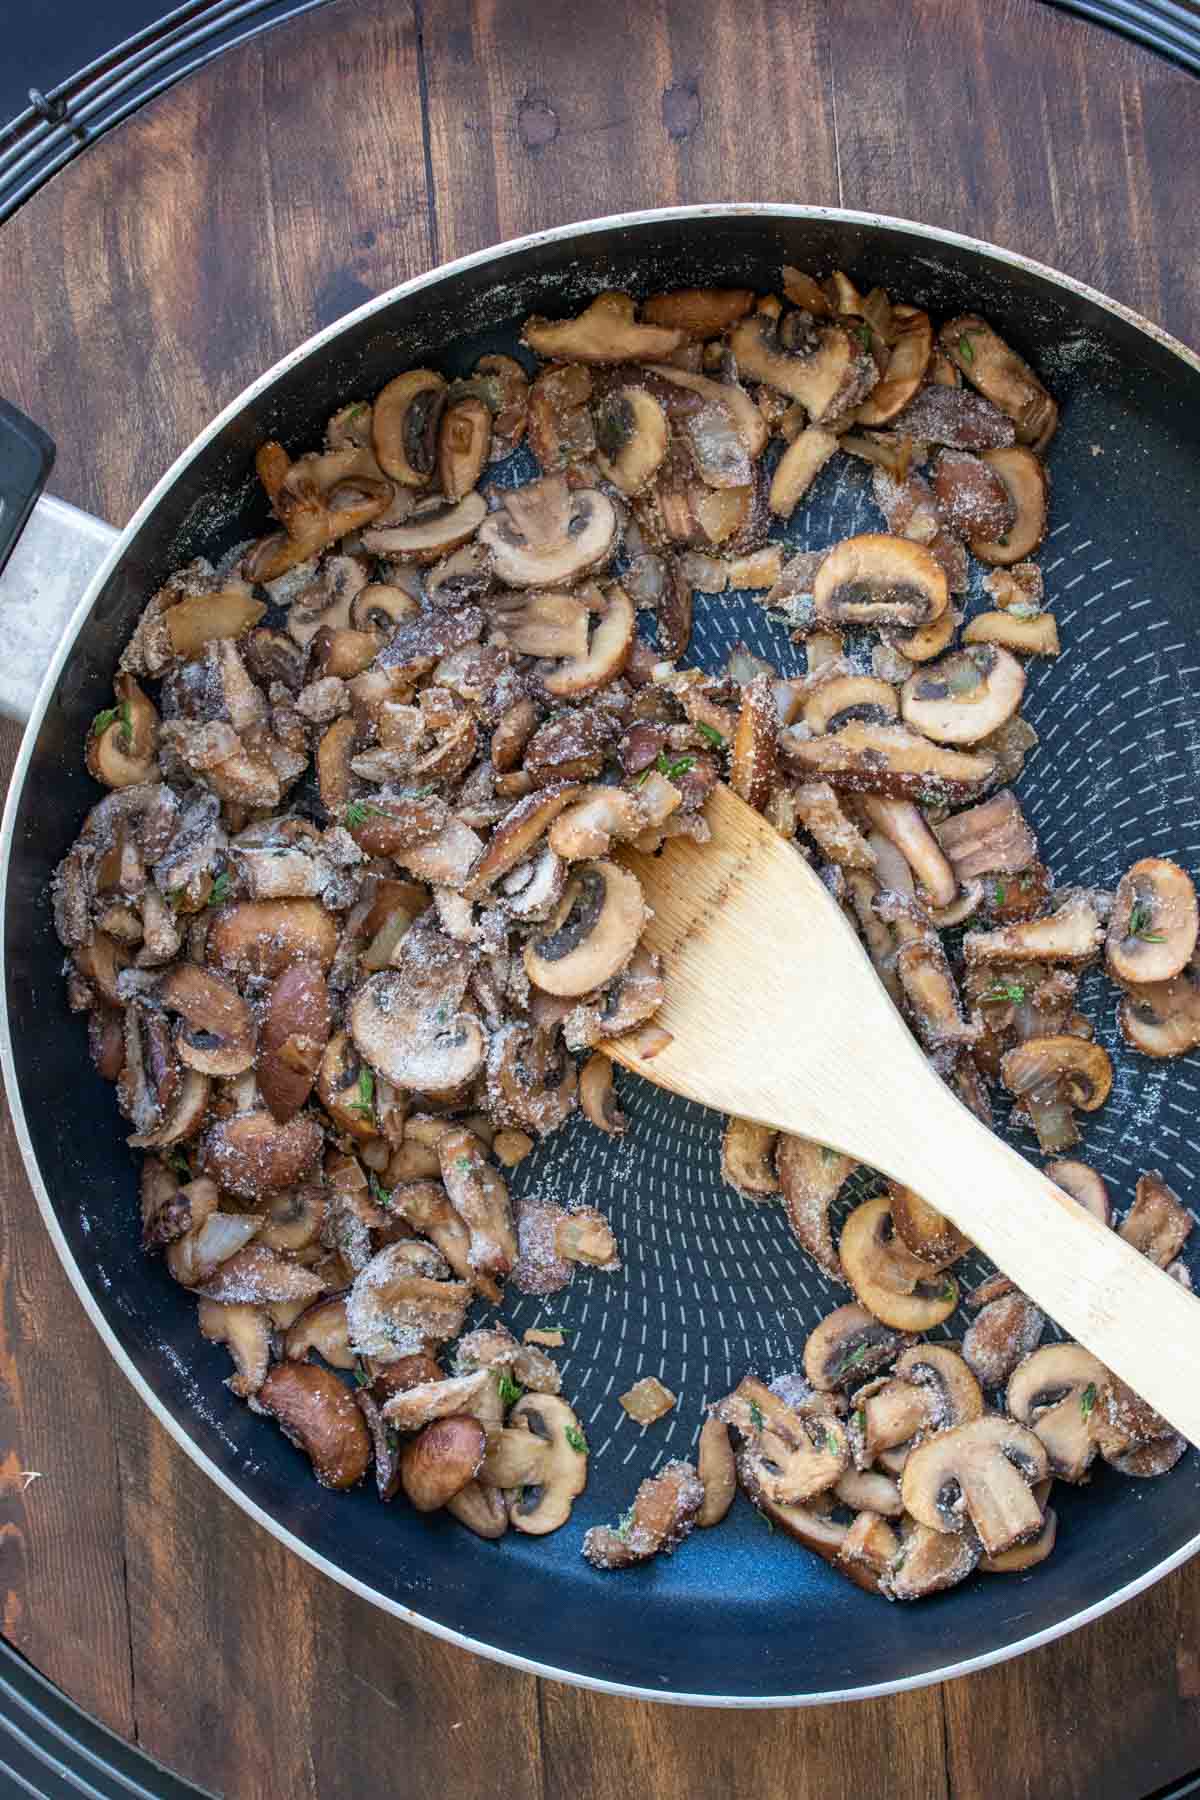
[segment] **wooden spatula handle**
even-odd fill
[[[875,1093],[858,1150],[942,1211],[1029,1296],[1194,1443],[1200,1444],[1200,1305],[1196,1297],[1146,1259],[983,1126],[948,1092],[930,1117],[930,1093],[922,1090],[919,1126],[910,1115],[890,1131],[887,1095]]]

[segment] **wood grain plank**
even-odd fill
[[[51,1245],[27,1182],[6,1104],[0,1108],[0,1517],[0,1582],[3,1636],[98,1719],[129,1737],[134,1731],[120,1482],[115,1442],[114,1389],[125,1387],[77,1301]],[[7,788],[21,733],[14,725],[0,720],[0,793]]]
[[[838,190],[832,121],[822,98],[828,62],[824,0],[798,6],[783,0],[748,0],[737,7],[622,1],[610,7],[565,0],[548,12],[534,0],[448,0],[427,8],[424,28],[432,160],[439,174],[438,217],[443,256],[459,255],[500,239],[576,219],[638,208],[712,200],[800,199],[835,204]]]
[[[937,1800],[947,1794],[940,1699],[936,1689],[855,1705],[739,1713],[721,1709],[681,1709],[643,1703],[622,1702],[562,1685],[543,1685],[543,1730],[547,1800],[624,1800],[631,1794],[653,1794],[656,1800],[688,1800],[707,1794],[752,1800]]]
[[[953,0],[924,0],[917,6],[880,7],[871,0],[830,0],[831,59],[844,205],[910,217],[982,237],[1062,268],[1141,311],[1192,343],[1200,342],[1200,300],[1194,279],[1195,198],[1190,181],[1181,181],[1172,145],[1200,142],[1200,82],[1137,45],[1031,0],[994,0],[993,5],[964,7]]]
[[[1200,1566],[1194,1563],[1099,1622],[1037,1652],[945,1688],[950,1793],[961,1800],[1122,1800],[1154,1792],[1200,1766]]]

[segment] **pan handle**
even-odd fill
[[[54,442],[13,406],[0,401],[0,715],[23,722],[30,716],[43,676],[90,579],[119,535],[112,527],[65,502],[41,493],[54,462]]]

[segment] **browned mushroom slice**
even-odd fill
[[[772,681],[768,675],[757,675],[742,689],[742,700],[733,742],[730,769],[730,783],[736,793],[749,805],[759,810],[765,806],[775,779],[776,759],[777,715]]]
[[[263,1019],[258,1077],[259,1089],[271,1112],[282,1122],[294,1116],[307,1102],[330,1035],[331,1017],[326,981],[319,964],[301,962],[291,966],[275,979],[268,995]]]
[[[987,800],[945,820],[937,826],[937,835],[960,881],[967,883],[982,875],[994,873],[1017,873],[1030,867],[1036,857],[1036,841],[1011,790],[1004,789]]]
[[[806,782],[794,789],[794,800],[797,819],[812,836],[823,853],[840,866],[850,869],[866,870],[874,867],[875,858],[858,828],[843,810],[834,789],[826,782]]]
[[[933,333],[928,314],[908,305],[896,305],[891,312],[893,330],[886,365],[882,377],[856,412],[857,421],[864,426],[879,426],[891,423],[908,407],[924,381],[933,351]]]
[[[789,519],[797,504],[838,449],[838,437],[818,426],[810,425],[798,434],[781,457],[772,477],[769,493],[770,511],[778,517]]]
[[[860,1303],[884,1323],[902,1331],[925,1331],[947,1319],[959,1303],[958,1283],[949,1275],[931,1271],[929,1264],[912,1255],[894,1232],[888,1196],[881,1196],[860,1204],[848,1217],[841,1233],[839,1253],[843,1270]]]
[[[239,1074],[252,1066],[256,1052],[255,1029],[249,1007],[229,982],[192,962],[181,962],[165,973],[158,984],[156,998],[166,1012],[179,1015],[176,1041],[181,1061],[207,1075],[226,1076]]]
[[[846,1180],[858,1165],[851,1158],[808,1139],[788,1133],[780,1133],[775,1151],[776,1185],[781,1192],[789,1226],[796,1240],[835,1281],[845,1279],[833,1243],[828,1210]]]
[[[975,314],[962,314],[944,323],[939,335],[941,347],[968,382],[1014,422],[1018,443],[1044,451],[1057,425],[1058,407],[1026,362],[1002,340],[986,320]]]
[[[1200,920],[1195,887],[1189,875],[1171,860],[1149,856],[1133,864],[1116,887],[1105,945],[1108,966],[1116,981],[1133,985],[1163,982],[1179,974],[1194,954]]]
[[[1135,1201],[1119,1229],[1119,1234],[1145,1257],[1164,1269],[1178,1257],[1192,1229],[1193,1219],[1187,1208],[1157,1171],[1149,1171],[1140,1177],[1137,1184]]]
[[[608,861],[594,861],[575,865],[562,900],[550,918],[546,932],[526,945],[523,962],[530,980],[544,992],[571,998],[603,986],[629,961],[646,921],[640,885],[633,874]]]
[[[206,644],[214,639],[240,638],[262,619],[267,609],[263,602],[254,599],[248,586],[231,586],[218,592],[186,596],[167,609],[164,621],[172,652],[178,659],[185,660],[198,656]]]
[[[142,1248],[148,1251],[161,1248],[198,1229],[217,1209],[220,1189],[208,1177],[199,1177],[182,1185],[165,1163],[153,1157],[145,1157],[142,1166],[140,1202],[142,1225]],[[248,1239],[242,1238],[235,1248]]]
[[[864,814],[871,824],[898,849],[935,907],[949,906],[959,891],[954,871],[922,814],[913,802],[865,794],[861,803]]]
[[[1024,1103],[1044,1154],[1055,1156],[1078,1140],[1072,1110],[1094,1111],[1104,1104],[1112,1085],[1112,1066],[1106,1051],[1099,1045],[1069,1034],[1034,1038],[1005,1053],[1000,1068],[1005,1087]]]
[[[159,718],[157,710],[131,674],[120,674],[114,684],[114,706],[96,714],[87,737],[85,756],[89,774],[110,788],[118,789],[151,781],[156,776]]]
[[[474,1078],[484,1065],[488,1038],[476,1017],[458,1009],[463,988],[458,986],[460,965],[441,947],[451,941],[432,942],[436,934],[427,931],[416,944],[411,930],[399,945],[396,967],[369,977],[354,995],[347,1019],[356,1046],[363,1059],[397,1087],[432,1093],[455,1091]],[[439,989],[436,976],[445,973],[446,990]],[[424,956],[430,959],[424,967],[417,959]]]
[[[1057,1516],[1053,1508],[1048,1507],[1044,1510],[1042,1528],[1036,1537],[995,1556],[983,1556],[978,1565],[983,1573],[997,1574],[1022,1572],[1043,1562],[1049,1557],[1055,1545],[1057,1530]]]
[[[327,972],[337,949],[338,922],[315,900],[288,900],[260,902],[241,902],[221,908],[212,919],[207,936],[207,958],[217,968],[238,978],[249,976],[272,980],[295,962],[312,961]]]
[[[948,802],[973,798],[995,772],[996,759],[984,749],[964,753],[939,746],[901,726],[882,726],[853,720],[835,733],[810,739],[800,738],[788,729],[780,734],[780,752],[809,780],[828,780],[836,787],[852,791],[891,794],[923,800],[935,796]]]
[[[367,1426],[351,1394],[330,1370],[311,1364],[287,1362],[274,1365],[257,1391],[256,1408],[276,1420],[286,1436],[309,1456],[317,1481],[323,1486],[340,1490],[355,1486],[368,1469],[371,1447]]]
[[[517,1239],[507,1187],[500,1173],[486,1162],[480,1142],[470,1130],[449,1128],[437,1144],[446,1195],[470,1233],[469,1261],[472,1269],[490,1277],[507,1275],[517,1257]]]
[[[582,363],[576,362],[555,367],[543,368],[529,390],[527,408],[527,444],[546,473],[563,469],[581,458],[592,456],[596,446],[591,414],[588,406],[593,390],[592,376]]]
[[[983,458],[965,450],[943,449],[935,457],[932,467],[932,488],[942,517],[949,528],[964,539],[1003,540],[1015,523],[1017,507],[1004,479]]]
[[[247,1398],[258,1391],[266,1377],[270,1362],[271,1329],[265,1308],[246,1304],[222,1304],[206,1298],[200,1298],[196,1319],[201,1333],[207,1340],[226,1344],[238,1372],[226,1383],[240,1398]]]
[[[700,396],[701,400],[709,405],[719,407],[732,416],[750,457],[755,458],[762,454],[768,439],[768,429],[757,407],[743,388],[735,382],[717,381],[704,375],[665,364],[652,363],[647,371],[648,375],[664,383],[668,392],[672,388]]]
[[[885,534],[868,533],[843,540],[827,554],[818,569],[812,586],[816,618],[838,625],[885,624],[907,628],[933,623],[947,610],[949,596],[945,574],[923,545]]]
[[[288,1329],[284,1341],[285,1356],[291,1360],[308,1361],[310,1351],[315,1349],[326,1362],[339,1369],[348,1370],[355,1368],[356,1358],[349,1345],[345,1301],[347,1295],[343,1292],[322,1297],[303,1309]]]
[[[815,735],[835,731],[852,720],[887,723],[897,718],[900,706],[893,684],[875,677],[848,673],[825,678],[802,696],[801,713],[804,723]]]
[[[958,386],[936,382],[918,393],[895,422],[897,429],[910,433],[915,440],[973,451],[1007,447],[1016,441],[1015,428],[1011,420],[987,399]]]
[[[1013,1291],[986,1301],[963,1336],[962,1355],[982,1386],[989,1389],[1002,1388],[1019,1364],[1036,1349],[1045,1326],[1045,1314],[1021,1292]]]
[[[815,325],[807,314],[795,311],[779,319],[760,312],[741,320],[730,332],[730,346],[742,377],[765,382],[803,405],[815,425],[845,413],[866,395],[878,378],[874,361],[859,340],[839,325]]]
[[[473,491],[456,502],[442,495],[419,502],[402,525],[376,527],[362,534],[364,547],[375,555],[410,560],[422,565],[433,564],[467,542],[487,518],[487,506],[481,495]]]
[[[1030,618],[1015,617],[1010,612],[992,612],[978,615],[970,620],[963,633],[963,643],[968,644],[993,644],[1012,651],[1030,655],[1057,656],[1061,649],[1056,620],[1050,612],[1042,612]]]
[[[1194,955],[1183,971],[1169,981],[1131,988],[1119,1007],[1118,1016],[1123,1036],[1132,1047],[1157,1059],[1183,1055],[1200,1043],[1200,959]]]
[[[752,1401],[750,1405],[751,1431],[737,1459],[740,1478],[745,1489],[777,1505],[802,1505],[833,1487],[850,1462],[849,1442],[842,1422],[831,1413],[816,1412],[802,1417],[782,1407],[786,1419],[782,1423]],[[736,1416],[731,1421],[743,1429]]]
[[[1009,565],[1023,561],[1033,554],[1044,538],[1048,520],[1049,478],[1044,466],[1032,451],[1018,445],[1011,448],[983,452],[981,460],[997,474],[1008,492],[1015,514],[1013,525],[997,539],[978,534],[969,539],[971,552],[981,561],[993,565]]]
[[[323,1134],[317,1120],[301,1115],[281,1124],[266,1110],[243,1113],[214,1124],[206,1134],[201,1152],[205,1166],[227,1191],[246,1199],[256,1199],[293,1187],[317,1164],[323,1145]]]
[[[1099,1397],[1110,1381],[1107,1368],[1079,1344],[1058,1342],[1036,1350],[1017,1366],[1007,1386],[1006,1403],[1010,1415],[1034,1430],[1045,1447],[1051,1474],[1070,1482],[1083,1481],[1098,1449],[1090,1418]]]
[[[665,991],[660,957],[639,945],[629,963],[599,1002],[594,1004],[586,1000],[567,1014],[563,1021],[564,1037],[568,1048],[574,1051],[588,1048],[606,1038],[621,1035],[647,1022],[661,1006]]]
[[[588,610],[597,612],[599,617],[583,653],[570,656],[556,668],[542,676],[542,686],[556,699],[567,699],[590,693],[609,684],[624,669],[633,645],[636,628],[636,610],[621,586],[613,583],[602,592],[593,585],[587,590]]]
[[[595,1052],[584,1065],[579,1077],[579,1099],[584,1114],[593,1125],[608,1136],[621,1137],[627,1128],[627,1121],[620,1109],[614,1086],[613,1065],[609,1057],[600,1052]]]
[[[1006,723],[1018,711],[1025,688],[1025,671],[1008,651],[989,645],[981,645],[955,652],[914,672],[901,691],[901,712],[906,724],[940,744],[975,744]]]
[[[436,467],[439,426],[446,402],[446,382],[433,370],[415,369],[392,380],[378,395],[371,414],[372,441],[377,461],[385,473],[404,486],[417,488],[429,485]]]
[[[521,339],[535,352],[553,360],[593,364],[620,363],[631,359],[656,360],[673,353],[686,339],[682,329],[636,322],[636,304],[628,294],[608,292],[599,295],[577,318],[552,322],[534,315],[525,321]]]
[[[428,1339],[446,1342],[459,1335],[474,1290],[466,1283],[444,1279],[449,1269],[436,1248],[413,1238],[384,1246],[358,1273],[346,1301],[349,1342],[355,1352],[387,1364],[422,1349]]]
[[[495,829],[486,848],[472,869],[462,892],[470,899],[480,899],[497,880],[521,863],[544,835],[562,810],[581,795],[582,789],[572,782],[546,786],[518,801]]]
[[[503,1411],[497,1390],[496,1371],[486,1366],[462,1376],[446,1378],[435,1360],[419,1353],[387,1360],[371,1359],[375,1370],[374,1393],[383,1394],[382,1417],[398,1431],[411,1432],[436,1419],[468,1412],[486,1426],[499,1427]]]
[[[704,1487],[692,1464],[674,1460],[641,1483],[631,1507],[617,1527],[592,1527],[584,1536],[582,1554],[596,1569],[613,1570],[628,1567],[659,1554],[670,1554],[690,1534],[704,1500]]]
[[[207,1111],[210,1091],[209,1078],[192,1069],[186,1069],[178,1093],[160,1121],[151,1128],[137,1131],[128,1141],[132,1149],[162,1149],[191,1138],[199,1132]],[[133,1009],[127,1008],[127,1018]]]
[[[511,1457],[514,1444],[523,1436],[531,1439],[520,1480],[510,1484],[506,1496],[510,1525],[525,1534],[541,1536],[557,1529],[569,1519],[573,1503],[586,1485],[589,1447],[575,1412],[561,1397],[528,1392],[511,1409],[504,1435]],[[521,1464],[510,1463],[509,1473],[518,1473]]]
[[[1102,1223],[1107,1226],[1111,1225],[1111,1207],[1106,1183],[1096,1171],[1082,1162],[1072,1159],[1058,1159],[1046,1164],[1046,1175]]]
[[[486,1442],[484,1431],[478,1420],[468,1415],[451,1414],[428,1424],[401,1450],[399,1466],[401,1484],[410,1502],[418,1512],[432,1512],[444,1506],[479,1473],[484,1457]]]
[[[876,913],[893,928],[897,945],[893,960],[917,1033],[928,1052],[977,1042],[982,1032],[978,1020],[964,1018],[957,986],[941,941],[921,907],[898,892],[885,890],[874,901]]]
[[[562,476],[549,476],[507,493],[505,504],[479,528],[479,541],[491,552],[497,579],[514,587],[554,587],[564,585],[606,560],[616,544],[618,525],[615,509],[605,495],[594,489],[570,489]]]
[[[614,841],[632,841],[646,828],[648,820],[640,804],[641,789],[636,791],[602,784],[585,790],[581,798],[559,814],[549,829],[549,848],[558,856],[569,862],[606,855]]]
[[[775,1169],[774,1154],[778,1133],[772,1129],[741,1118],[731,1117],[727,1120],[722,1140],[721,1171],[723,1179],[745,1197],[754,1200],[766,1199],[779,1192],[780,1182]]]
[[[987,1554],[995,1555],[1040,1533],[1042,1510],[1030,1489],[1048,1474],[1048,1458],[1039,1437],[1018,1423],[988,1415],[934,1436],[910,1453],[902,1477],[902,1493],[907,1510],[920,1523],[942,1533],[961,1533],[969,1519]]]
[[[910,1189],[895,1181],[889,1181],[887,1185],[893,1222],[897,1232],[910,1252],[937,1270],[946,1268],[966,1254],[971,1247],[970,1242],[949,1219]]]
[[[874,1376],[915,1340],[910,1335],[887,1326],[863,1306],[851,1303],[838,1308],[824,1318],[809,1335],[804,1350],[804,1371],[813,1387],[822,1392],[832,1392],[861,1382]]]
[[[668,426],[666,414],[657,400],[642,387],[624,386],[605,394],[597,409],[595,423],[597,448],[596,461],[602,473],[625,494],[636,495],[652,481],[666,456],[668,444]]]
[[[515,359],[504,355],[485,355],[478,360],[471,376],[451,384],[447,394],[451,403],[469,395],[482,400],[492,416],[491,462],[499,460],[514,450],[524,436],[529,396],[529,382],[524,369]]]
[[[1057,963],[1082,964],[1090,961],[1099,949],[1103,938],[1103,921],[1106,910],[1102,898],[1092,891],[1080,888],[1065,891],[1055,912],[1045,917],[1020,921],[989,932],[967,933],[962,946],[967,963],[1046,961]]]
[[[442,491],[451,502],[458,502],[474,489],[489,458],[492,433],[492,415],[486,404],[476,396],[463,396],[446,407],[438,427],[437,464]]]
[[[668,291],[652,296],[641,304],[641,314],[644,322],[658,327],[682,331],[690,340],[704,340],[719,336],[730,326],[749,312],[754,303],[753,291],[745,288],[685,288]]]

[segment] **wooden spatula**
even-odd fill
[[[675,838],[658,857],[623,856],[639,877],[654,915],[644,940],[664,959],[666,999],[655,1021],[671,1034],[671,1042],[651,1059],[640,1056],[633,1042],[617,1040],[604,1046],[613,1058],[646,1079],[705,1105],[812,1139],[862,1160],[911,1188],[945,1214],[1027,1294],[1193,1442],[1200,1443],[1200,1303],[981,1125],[931,1069],[893,1006],[841,909],[793,847],[726,788],[717,788],[706,811],[713,838],[706,846]]]

